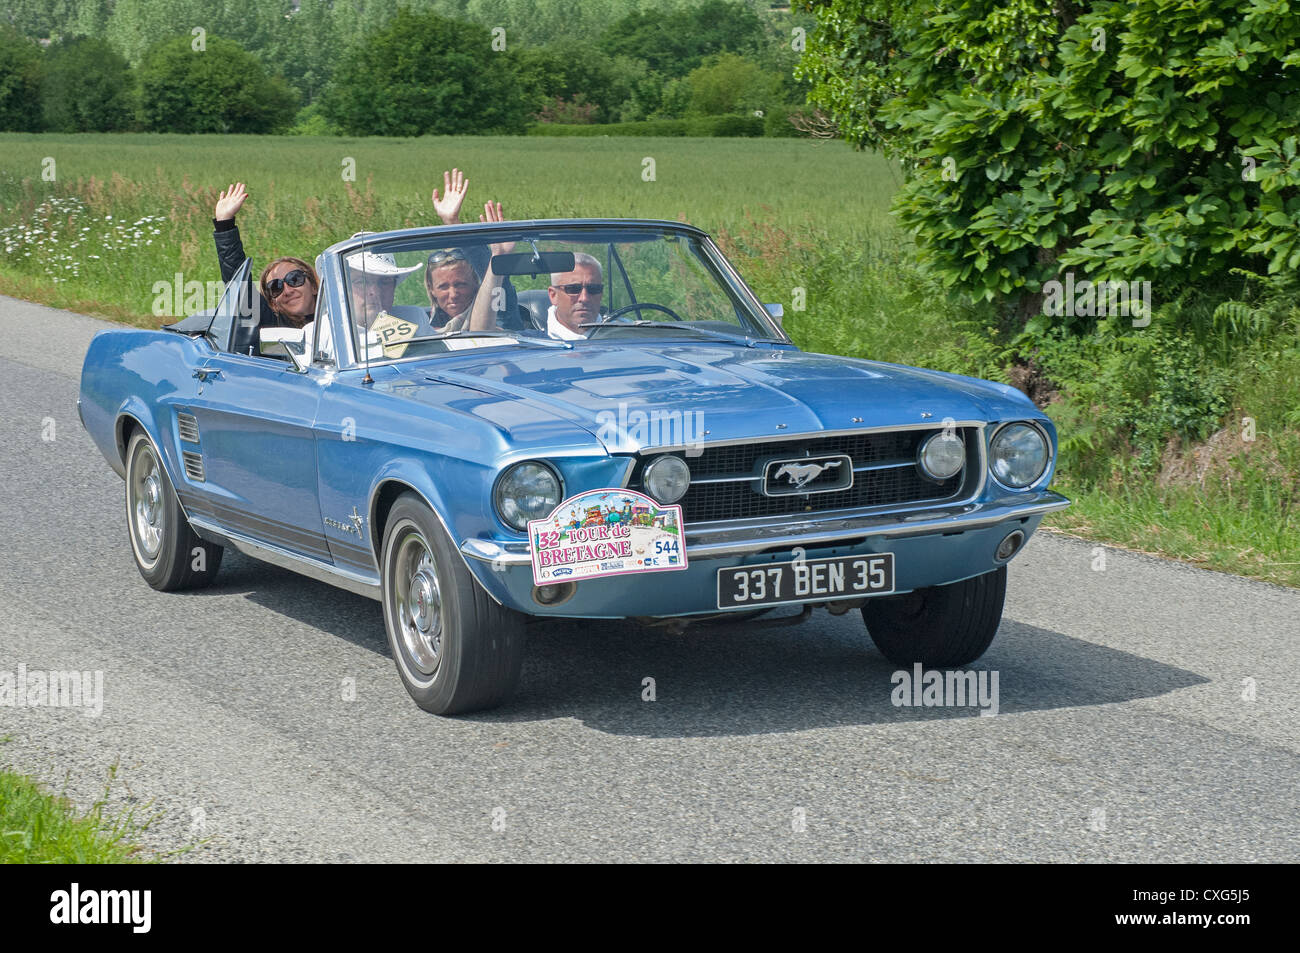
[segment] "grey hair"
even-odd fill
[[[598,277],[603,279],[603,272],[599,261],[594,257],[589,254],[581,252],[574,252],[574,270],[581,265],[589,267],[594,269]],[[551,273],[551,284],[558,285],[564,274],[568,274],[569,272],[563,273]]]

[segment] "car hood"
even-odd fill
[[[400,367],[405,397],[435,403],[445,399],[447,384],[511,401],[511,428],[564,420],[595,435],[611,453],[635,452],[649,447],[935,422],[1042,416],[1027,398],[1009,386],[939,372],[780,348],[705,344],[665,344],[658,347],[592,344],[570,349],[482,349]]]

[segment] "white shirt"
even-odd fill
[[[548,310],[547,323],[547,332],[550,337],[565,340],[578,340],[586,338],[586,334],[580,331],[576,332],[569,329],[560,322],[557,316],[555,306],[551,305]]]

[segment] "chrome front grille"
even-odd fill
[[[691,470],[691,485],[680,503],[687,524],[878,507],[898,507],[947,501],[961,495],[967,473],[974,472],[980,430],[969,426],[956,429],[967,446],[967,462],[962,471],[940,483],[924,477],[915,465],[920,442],[943,427],[748,442],[705,448],[699,456],[685,458]],[[782,464],[803,459],[816,464],[846,458],[852,463],[852,485],[838,489],[835,471],[843,467],[829,467],[803,485],[808,492],[797,492],[789,475],[774,479]],[[645,492],[640,476],[653,455],[646,455],[635,467],[629,487]]]

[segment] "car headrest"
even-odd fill
[[[526,309],[529,313],[535,328],[545,332],[547,327],[547,318],[550,305],[549,294],[545,289],[538,290],[527,290],[518,292],[518,304]]]

